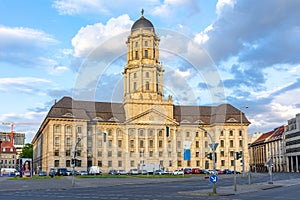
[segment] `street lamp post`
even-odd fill
[[[242,125],[243,121],[242,113],[242,109],[245,108],[246,108],[247,110],[248,106],[244,106],[240,107],[240,128],[242,139],[242,174],[243,178],[245,174],[245,170],[244,155],[244,137]]]

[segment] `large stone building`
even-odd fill
[[[288,120],[288,124],[286,128],[285,136],[286,148],[287,171],[288,172],[300,172],[300,113],[295,116],[297,117]]]
[[[170,95],[166,99],[164,95],[163,74],[164,70],[159,58],[159,38],[155,32],[153,24],[142,15],[133,25],[126,43],[128,48],[126,64],[123,71],[124,85],[124,95],[122,103],[98,102],[74,100],[70,97],[64,97],[53,105],[34,138],[32,142],[34,146],[34,167],[47,171],[51,168],[65,167],[70,168],[72,155],[76,142],[80,140],[76,146],[79,169],[87,169],[91,166],[99,165],[104,173],[111,169],[125,169],[138,168],[140,164],[154,163],[159,164],[166,169],[171,170],[186,167],[213,168],[213,163],[205,156],[211,152],[211,138],[219,144],[216,150],[217,160],[216,167],[222,169],[228,168],[233,170],[234,162],[234,152],[241,151],[244,146],[245,165],[248,170],[247,128],[250,123],[242,111],[228,104],[223,104],[216,106],[190,106],[174,105]],[[190,144],[191,160],[185,160],[183,156],[184,150],[184,144]],[[236,170],[242,170],[240,164]]]
[[[272,171],[277,172],[282,172],[286,170],[285,150],[285,146],[284,137],[285,126],[281,126],[279,127],[274,129],[274,130],[264,133],[258,138],[250,145],[249,158],[250,156],[250,165],[251,171],[260,172],[267,172],[268,170],[267,166],[267,162],[271,160],[272,164]]]

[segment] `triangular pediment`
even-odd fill
[[[143,124],[158,124],[177,125],[178,123],[173,119],[158,111],[154,109],[149,109],[151,110],[148,110],[127,120],[126,123]]]

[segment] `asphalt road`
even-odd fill
[[[271,189],[225,196],[192,195],[193,191],[211,190],[212,184],[206,179],[198,177],[188,178],[168,179],[160,178],[156,179],[124,178],[110,178],[84,179],[76,178],[76,187],[72,189],[70,177],[59,179],[33,180],[8,180],[0,179],[0,200],[13,199],[20,200],[29,199],[34,200],[41,199],[45,200],[76,199],[103,199],[108,200],[112,199],[129,200],[169,200],[208,199],[234,200],[243,199],[247,200],[260,199],[266,200],[271,199],[285,199],[283,200],[299,199],[300,195],[300,183],[286,187],[276,187]],[[274,184],[282,180],[287,180],[287,183],[296,178],[300,178],[300,173],[291,174],[284,173],[273,176]],[[231,176],[223,177],[219,176],[220,178],[217,186],[217,190],[223,187],[228,187],[232,189],[233,181]],[[252,181],[258,183],[268,182],[269,177],[266,173],[253,178]],[[248,178],[239,177],[237,187],[247,186]]]

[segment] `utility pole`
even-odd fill
[[[218,143],[215,143],[214,139],[213,138],[209,132],[205,129],[199,126],[199,129],[203,130],[206,134],[207,133],[211,141],[211,145],[210,146],[213,152],[212,155],[213,165],[213,169],[215,172],[216,168],[216,156],[215,151],[218,145]],[[213,184],[213,193],[216,194],[216,184]]]

